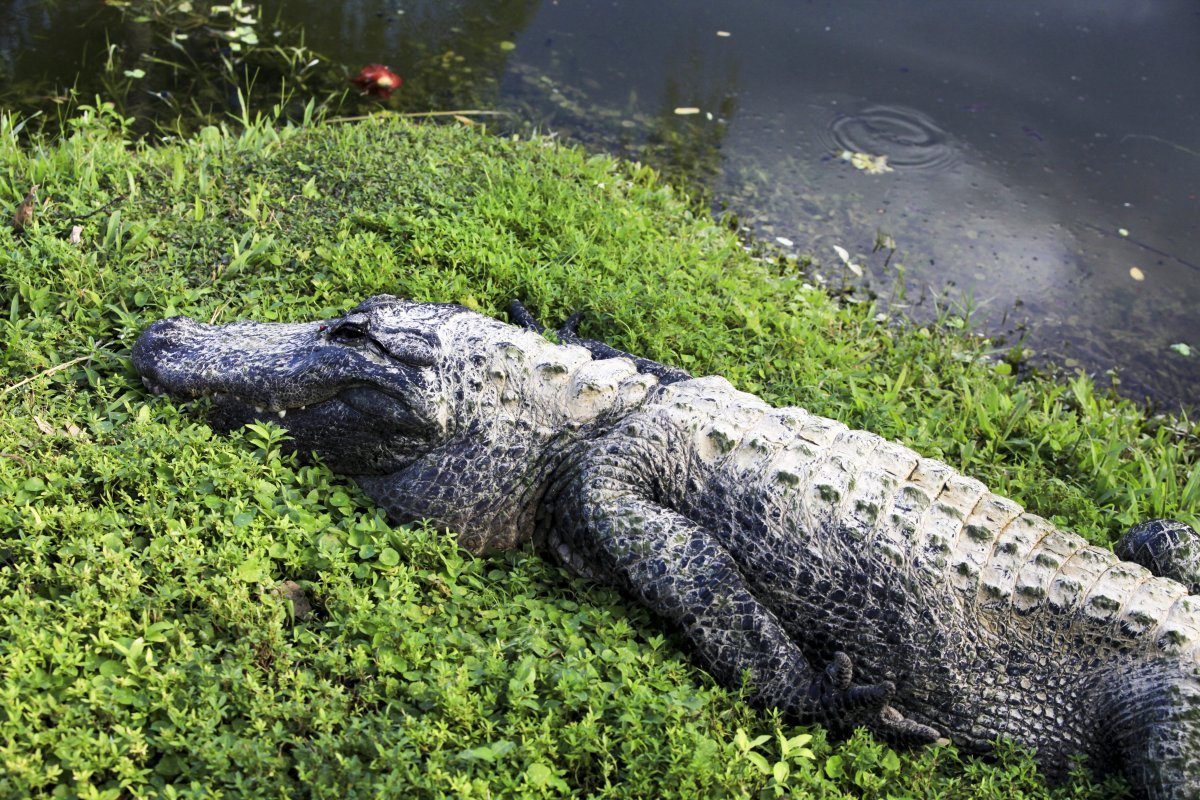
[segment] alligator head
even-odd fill
[[[436,365],[442,345],[437,332],[445,321],[467,310],[457,306],[408,302],[389,296],[375,296],[338,318],[302,324],[267,324],[246,322],[210,326],[183,316],[160,320],[144,331],[133,347],[133,363],[149,390],[182,399],[208,397],[213,401],[211,418],[215,426],[228,430],[256,420],[271,420],[287,428],[299,452],[314,453],[335,471],[355,476],[395,473],[450,435],[447,404]]]
[[[132,361],[149,389],[179,398],[211,397],[213,426],[227,430],[257,420],[270,420],[288,429],[295,451],[315,454],[330,468],[351,478],[396,521],[429,520],[459,533],[461,544],[476,552],[512,547],[534,535],[539,502],[557,465],[569,456],[570,445],[642,401],[658,379],[639,372],[633,360],[609,355],[595,360],[585,347],[553,345],[540,335],[452,305],[408,302],[391,296],[376,296],[336,319],[300,324],[237,322],[214,327],[180,316],[154,323],[137,339]]]

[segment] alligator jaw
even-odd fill
[[[268,409],[263,406],[253,404],[221,391],[202,391],[198,394],[191,394],[188,399],[211,399],[214,403],[219,404],[229,401],[248,406],[252,406],[257,414],[265,414]],[[162,385],[155,382],[148,377],[143,375],[141,379],[146,389],[156,396],[177,396]],[[270,409],[270,413],[276,414],[280,419],[284,419],[289,411],[297,410],[302,411],[307,408],[308,404],[287,408]]]
[[[408,409],[404,399],[373,387],[348,387],[324,397],[318,397],[310,402],[299,405],[274,407],[261,405],[252,400],[241,397],[234,393],[214,390],[203,390],[187,394],[174,391],[142,375],[142,384],[155,396],[165,395],[179,399],[210,399],[215,409],[223,409],[227,412],[241,412],[246,414],[252,408],[255,417],[269,419],[273,416],[284,421],[291,412],[293,421],[297,412],[305,412],[311,407],[314,412],[332,403],[343,405],[381,421],[393,420],[398,429],[403,429],[409,420],[409,414],[399,413],[397,409]]]

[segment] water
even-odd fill
[[[326,91],[364,63],[385,62],[406,77],[405,87],[389,103],[398,110],[486,107],[511,110],[529,124],[651,163],[686,179],[757,232],[787,252],[814,257],[823,276],[836,284],[850,277],[833,247],[843,247],[866,272],[860,282],[917,318],[929,318],[945,305],[967,308],[984,331],[1034,351],[1035,359],[1084,368],[1101,378],[1114,369],[1122,392],[1171,405],[1196,403],[1200,379],[1200,11],[1192,0],[1098,4],[1089,0],[1021,3],[792,0],[660,2],[487,2],[270,0],[262,5],[261,40],[297,44],[295,25],[321,61]],[[16,23],[0,34],[0,74],[11,86],[64,85],[105,51],[94,3],[10,3]],[[129,19],[109,26],[127,60],[156,47]],[[840,156],[844,150],[886,157],[890,172],[868,174]]]

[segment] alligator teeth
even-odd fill
[[[164,390],[161,386],[155,383],[145,376],[142,376],[141,379],[146,389],[156,396],[163,394]]]
[[[281,409],[277,412],[279,418],[282,419],[285,417],[286,413],[286,409]]]

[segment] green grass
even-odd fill
[[[865,304],[842,305],[750,254],[736,237],[648,170],[539,140],[512,142],[468,130],[383,121],[233,133],[212,128],[175,147],[130,147],[103,106],[76,120],[70,139],[20,147],[10,119],[0,123],[0,195],[13,207],[33,182],[50,201],[22,236],[0,235],[0,739],[0,797],[313,797],[736,796],[1098,798],[1118,792],[1086,781],[1048,789],[1020,753],[984,763],[944,748],[897,754],[862,734],[839,744],[756,711],[689,664],[673,635],[613,592],[569,578],[528,549],[482,559],[468,558],[445,533],[391,526],[349,481],[280,453],[278,430],[266,426],[215,437],[194,410],[147,396],[129,364],[129,346],[143,325],[182,312],[207,320],[294,320],[332,314],[375,292],[462,303],[493,314],[517,296],[548,321],[585,308],[585,334],[698,373],[719,373],[776,403],[794,403],[898,440],[944,460],[1096,542],[1108,542],[1134,521],[1164,513],[1195,523],[1200,503],[1197,426],[1183,417],[1153,417],[1080,378],[1065,384],[1011,378],[981,343],[947,326],[903,328]],[[297,581],[314,608],[306,616],[277,587]]]

